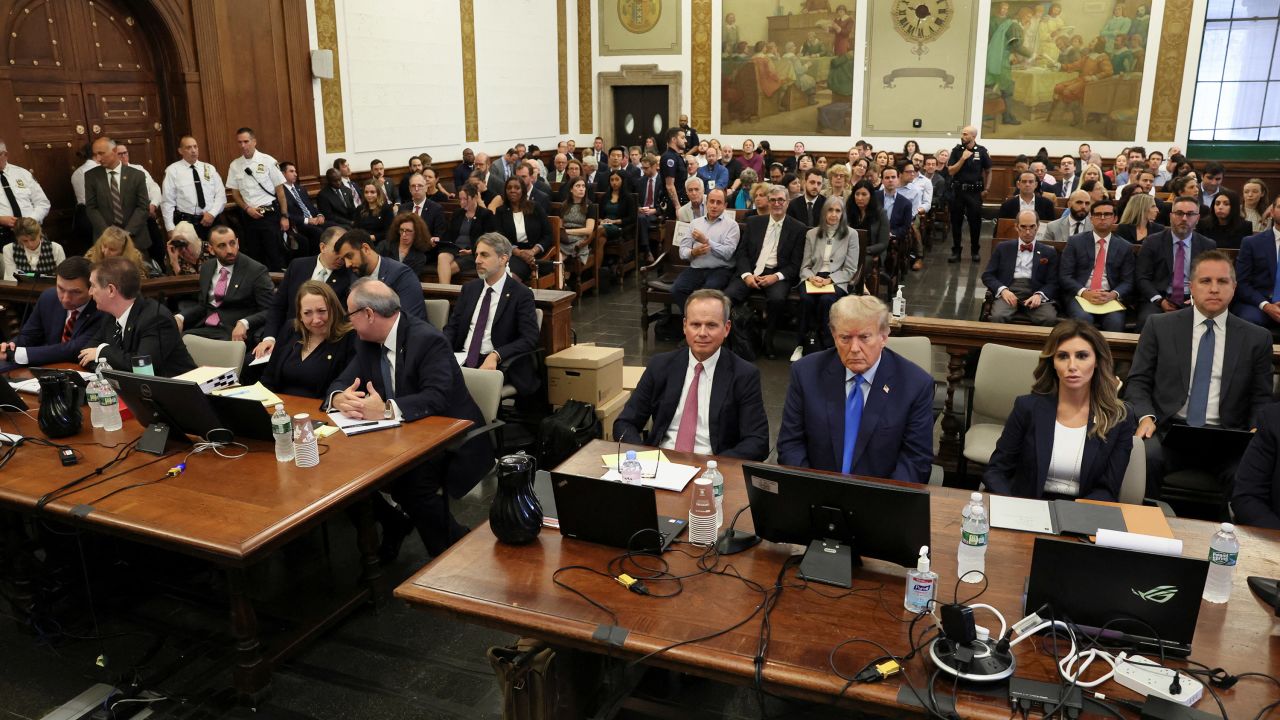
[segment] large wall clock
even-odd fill
[[[918,55],[923,55],[927,51],[924,45],[934,40],[950,27],[954,12],[952,0],[895,0],[890,10],[896,31],[906,40],[917,45],[913,52]]]

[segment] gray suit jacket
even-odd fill
[[[1074,233],[1074,222],[1069,215],[1061,217],[1045,225],[1044,241],[1051,241],[1066,242]],[[1092,232],[1092,224],[1090,219],[1086,217],[1081,226],[1081,232]]]
[[[1137,417],[1153,416],[1162,433],[1188,399],[1191,382],[1192,335],[1193,309],[1189,307],[1174,312],[1154,315],[1148,320],[1140,336],[1126,384],[1125,397],[1134,407]],[[1227,329],[1223,360],[1218,413],[1222,427],[1248,430],[1255,425],[1257,413],[1272,400],[1271,334],[1263,328],[1229,314],[1225,317]]]
[[[251,332],[260,329],[264,324],[272,301],[275,288],[266,267],[241,252],[233,266],[228,287],[219,307],[213,308],[212,298],[220,265],[215,259],[202,263],[200,270],[200,287],[199,308],[183,317],[184,332],[193,332],[217,339],[230,339],[233,328],[241,319],[246,321]],[[217,326],[205,326],[205,319],[216,310],[218,314]]]
[[[145,174],[138,168],[120,165],[120,191],[123,219],[122,228],[131,234],[136,245],[141,251],[150,247],[151,240],[146,227],[150,203]],[[106,228],[114,224],[109,182],[106,168],[98,165],[85,173],[85,206],[92,228],[94,238],[98,237]]]

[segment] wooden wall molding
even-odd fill
[[[333,62],[333,78],[320,80],[326,152],[337,153],[346,151],[345,134],[345,125],[339,51],[337,33],[337,20],[334,0],[315,0],[315,7],[317,38],[319,49],[331,50]]]
[[[1174,142],[1179,109],[1182,98],[1184,72],[1187,59],[1187,45],[1190,32],[1193,0],[1166,0],[1165,5],[1148,132],[1148,142]]]
[[[711,120],[712,44],[711,38],[713,17],[711,0],[692,0],[691,43],[691,98],[690,117],[692,126],[698,128],[712,128]],[[676,112],[671,118],[677,118],[680,113]]]
[[[578,99],[579,115],[579,134],[593,134],[593,112],[594,108],[593,91],[594,83],[592,58],[593,52],[591,14],[592,0],[576,0],[578,21],[577,30],[578,51],[577,55],[579,95]]]
[[[479,135],[477,111],[478,104],[476,90],[476,81],[475,64],[476,60],[475,39],[474,0],[459,0],[461,33],[465,129],[466,142],[479,142]]]

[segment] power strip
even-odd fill
[[[1204,687],[1202,683],[1187,674],[1178,674],[1182,692],[1177,695],[1170,694],[1169,689],[1176,671],[1168,668],[1156,667],[1154,662],[1142,656],[1135,655],[1127,658],[1116,667],[1113,679],[1125,687],[1144,696],[1151,695],[1189,707],[1199,701],[1203,695]]]

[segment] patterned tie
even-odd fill
[[[61,338],[61,343],[67,343],[71,339],[75,323],[78,317],[79,311],[78,309],[73,309],[70,313],[64,325]]]
[[[1196,362],[1189,397],[1186,423],[1197,428],[1206,424],[1207,408],[1215,349],[1215,326],[1212,319],[1204,319],[1205,330],[1197,347]]]
[[[1179,240],[1176,244],[1175,258],[1170,299],[1174,306],[1179,307],[1183,304],[1185,297],[1184,293],[1185,275],[1185,254],[1184,243]]]
[[[1106,239],[1098,239],[1098,249],[1095,258],[1095,264],[1093,272],[1090,279],[1089,289],[1093,291],[1101,291],[1103,288],[1103,280],[1106,270]]]
[[[192,174],[194,187],[196,194],[198,210],[204,210],[206,206],[206,199],[198,171],[195,165],[191,165],[190,169]]]
[[[855,375],[852,379],[853,386],[847,397],[843,448],[842,473],[849,473],[853,463],[854,450],[864,404],[863,395],[860,389],[863,379],[861,375]]]
[[[1034,243],[1019,243],[1019,248],[1020,252],[1033,252],[1034,248]]]
[[[124,349],[123,330],[119,322],[113,322],[112,345]]]
[[[382,349],[380,366],[383,378],[384,399],[389,400],[395,398],[394,387],[394,376],[389,357],[391,353],[390,349],[384,346]]]
[[[15,194],[12,189],[8,180],[6,171],[0,171],[0,185],[2,185],[3,191],[10,208],[12,216],[20,219],[23,215]]]
[[[219,278],[215,286],[212,297],[212,305],[216,308],[220,306],[227,289],[229,277],[229,270],[225,267],[219,269]],[[206,317],[205,322],[206,326],[214,327],[218,326],[220,321],[219,312],[216,310]]]
[[[123,226],[124,222],[120,189],[117,177],[117,171],[112,169],[109,173],[109,186],[110,202],[114,219],[114,225]]]
[[[699,381],[704,369],[703,364],[699,362],[695,364],[693,379],[690,383],[684,404],[675,444],[675,450],[681,452],[694,452],[696,434],[699,416],[699,404],[698,399]]]
[[[474,368],[480,365],[481,346],[489,318],[493,288],[488,286],[484,292],[484,297],[481,303],[479,314],[472,331],[472,337],[465,362],[465,367]]]

